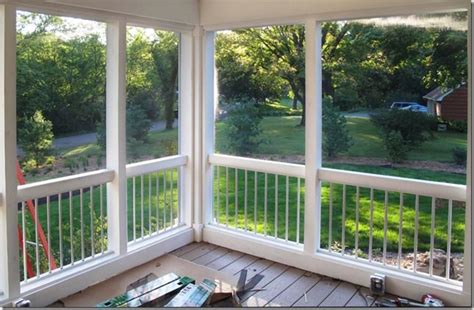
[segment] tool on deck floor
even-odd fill
[[[445,307],[442,301],[432,295],[426,294],[428,295],[423,295],[422,299],[423,303],[413,302],[407,299],[403,298],[389,299],[385,298],[375,302],[375,307]]]
[[[165,307],[199,307],[206,306],[210,303],[210,298],[217,286],[212,280],[204,279],[199,285],[189,284],[176,295]]]
[[[232,292],[218,293],[214,294],[211,299],[210,304],[211,306],[224,307],[240,306],[242,297],[243,299],[246,293],[257,290],[264,290],[262,289],[255,289],[255,286],[265,277],[259,273],[253,277],[247,282],[248,271],[245,269],[240,272],[239,279],[237,283],[236,288]]]
[[[137,307],[155,305],[160,306],[162,305],[183,288],[187,285],[196,281],[188,277],[181,277],[173,273],[169,273],[161,277],[139,286],[115,297],[98,304],[97,307],[109,308],[116,307]],[[160,305],[156,304],[161,303]]]

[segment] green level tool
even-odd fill
[[[153,297],[157,300],[165,298],[165,295],[171,295],[177,293],[181,289],[190,283],[194,283],[194,280],[188,277],[181,277],[173,273],[169,273],[155,280],[149,282],[145,284],[98,304],[97,307],[104,308],[127,307],[138,307],[143,305],[144,301],[151,302],[150,297],[144,297],[145,295],[149,295],[153,292]],[[139,302],[138,298],[144,299]]]
[[[167,304],[166,303],[165,307],[201,307],[207,305],[217,286],[212,280],[204,279],[199,285],[189,284]]]

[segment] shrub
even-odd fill
[[[390,131],[384,139],[384,145],[386,152],[387,150],[388,157],[391,161],[396,163],[405,160],[408,152],[408,148],[404,143],[402,135],[397,131]]]
[[[126,114],[126,128],[127,142],[133,144],[138,141],[142,142],[146,142],[148,137],[148,133],[152,125],[151,121],[148,117],[146,112],[143,108],[138,105],[128,104]],[[97,143],[100,147],[102,151],[106,151],[106,121],[105,110],[104,110],[101,117],[101,121],[97,123],[96,129]]]
[[[453,160],[456,164],[457,165],[462,166],[466,166],[467,158],[467,150],[461,147],[455,147],[452,151]]]
[[[323,104],[323,142],[322,146],[324,155],[329,158],[336,157],[339,153],[347,151],[351,146],[353,142],[348,130],[346,126],[346,119],[333,104],[329,100],[325,100]]]
[[[250,101],[243,101],[245,102],[236,103],[229,108],[227,117],[224,122],[224,133],[226,137],[226,141],[225,142],[227,151],[232,154],[241,155],[246,155],[254,151],[263,142],[259,137],[262,130],[260,126],[261,118],[258,109],[254,103]]]
[[[37,167],[42,164],[46,156],[52,148],[53,138],[53,126],[50,120],[45,119],[41,111],[36,111],[32,117],[23,119],[20,123],[18,131],[19,144],[28,159],[35,159]]]
[[[430,117],[422,113],[403,110],[391,109],[393,110],[385,110],[371,115],[371,120],[376,127],[380,130],[380,134],[383,140],[384,146],[387,151],[388,159],[398,162],[406,158],[406,156],[409,151],[418,147],[432,136],[433,118]]]
[[[71,173],[73,173],[75,169],[79,168],[79,166],[76,161],[72,158],[66,158],[64,162],[64,166],[69,169]]]
[[[454,130],[462,133],[466,133],[468,128],[467,123],[466,121],[452,121],[448,123],[449,127]]]
[[[128,105],[127,110],[127,141],[135,143],[132,139],[137,141],[146,142],[148,137],[148,133],[152,125],[151,121],[147,117],[145,111],[140,107],[136,105]]]

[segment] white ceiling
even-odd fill
[[[189,24],[199,24],[199,0],[45,0],[48,2],[58,3],[109,11],[111,12],[122,13],[144,17]]]
[[[448,8],[462,7],[466,7],[470,4],[470,0],[200,0],[200,20],[202,25],[211,25],[238,24],[244,22],[259,22],[263,23],[267,20],[271,22],[275,22],[289,20],[296,17],[313,16],[330,19],[340,16],[345,16],[351,18],[365,17],[375,15],[382,15],[399,14],[413,10],[444,10]]]
[[[467,7],[469,0],[42,0],[44,1],[98,9],[108,11],[189,24],[199,24],[207,26],[217,25],[237,25],[248,22],[252,24],[265,23],[265,21],[274,22],[289,20],[306,16],[313,16],[330,18],[340,16],[366,17],[363,15],[380,15],[399,14],[413,10],[426,9],[441,10],[456,7]]]

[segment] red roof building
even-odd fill
[[[467,85],[463,85],[454,89],[449,89],[438,87],[423,97],[427,102],[428,113],[434,116],[436,116],[446,121],[467,121],[467,115],[468,111],[467,107],[468,101]]]

